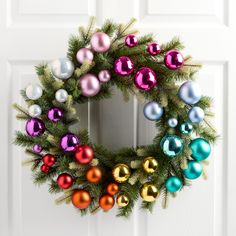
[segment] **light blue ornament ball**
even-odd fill
[[[204,119],[204,115],[205,117],[204,110],[203,112],[202,108],[198,107],[194,107],[190,109],[188,115],[189,118],[192,123],[199,123],[203,121]]]
[[[201,99],[202,95],[200,87],[196,82],[192,81],[188,81],[184,83],[183,83],[179,89],[179,95],[180,99],[184,101],[187,104],[193,105],[195,104]]]
[[[177,192],[182,186],[182,182],[179,178],[175,176],[172,176],[170,177],[166,180],[165,185],[168,191],[171,192]]]
[[[61,59],[57,59],[51,62],[51,71],[54,77],[58,79],[65,80],[69,78],[73,75],[74,71],[74,65],[72,61],[68,58],[59,58]]]
[[[199,161],[190,160],[192,161],[188,161],[188,165],[187,169],[183,170],[183,172],[184,176],[188,179],[195,179],[199,177],[202,173],[202,166]]]
[[[178,124],[178,120],[175,118],[169,118],[167,122],[169,127],[173,128],[177,126]]]
[[[160,145],[162,149],[164,154],[171,158],[178,156],[182,151],[184,146],[183,144],[183,140],[179,137],[175,135],[167,135],[163,137],[160,143]]]
[[[193,128],[192,124],[191,124],[188,122],[181,124],[180,129],[181,133],[186,134],[191,134],[193,130]]]
[[[192,156],[195,160],[200,161],[205,160],[209,156],[211,152],[211,148],[210,143],[205,139],[201,138],[197,138],[193,140],[192,140],[189,146],[192,152]]]
[[[162,116],[163,114],[163,107],[158,103],[153,101],[151,102],[147,102],[149,103],[145,104],[143,111],[144,115],[148,120],[155,121],[159,120]]]

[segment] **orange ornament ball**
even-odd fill
[[[81,145],[77,147],[75,153],[75,158],[79,164],[85,165],[90,163],[94,156],[94,152],[92,148],[89,146],[85,145]]]
[[[83,209],[87,208],[90,204],[91,202],[91,197],[88,191],[80,189],[81,190],[75,190],[72,195],[72,199],[71,199],[73,204],[76,208]]]
[[[109,194],[113,196],[114,195],[118,193],[119,189],[119,187],[117,183],[109,183],[107,187],[107,191]]]
[[[115,202],[113,197],[111,195],[107,194],[103,195],[102,195],[99,200],[99,205],[103,210],[107,211],[111,209],[114,205]]]
[[[101,180],[102,176],[102,172],[100,168],[98,167],[91,167],[91,169],[90,167],[86,173],[86,179],[91,183],[97,183]]]

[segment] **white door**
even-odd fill
[[[236,91],[236,80],[235,76],[236,62],[236,50],[235,46],[236,38],[236,4],[235,0],[121,0],[0,0],[0,9],[0,140],[0,236],[63,236],[67,235],[96,236],[151,236],[155,235],[166,236],[236,236],[236,189],[235,185],[236,173],[235,141],[236,125],[236,113],[235,109]],[[175,35],[179,35],[186,45],[186,53],[190,53],[197,60],[205,64],[199,75],[199,80],[204,93],[215,98],[214,109],[216,113],[214,122],[221,137],[214,149],[208,169],[209,178],[206,182],[202,179],[194,181],[192,188],[182,191],[175,199],[171,199],[168,209],[162,210],[159,202],[152,214],[147,214],[140,211],[137,207],[128,221],[115,217],[116,208],[106,214],[101,212],[95,216],[80,217],[73,208],[66,205],[58,206],[53,205],[55,196],[48,194],[46,186],[38,188],[33,185],[29,168],[21,166],[21,161],[26,157],[22,149],[12,145],[14,130],[23,128],[23,123],[15,121],[15,113],[10,106],[14,102],[23,103],[18,92],[29,82],[35,80],[34,66],[43,60],[48,61],[65,55],[69,35],[76,32],[77,26],[86,24],[90,15],[97,15],[98,25],[102,24],[104,19],[109,18],[119,21],[126,21],[132,17],[136,17],[142,33],[154,32],[161,43],[171,39]],[[84,116],[82,118],[83,125],[89,127],[92,137],[112,148],[128,145],[136,145],[149,143],[154,135],[153,127],[143,119],[141,106],[137,102],[135,98],[125,105],[122,100],[121,95],[117,94],[110,100],[102,102],[98,105],[91,104],[82,108]],[[100,113],[99,119],[95,120],[93,115],[96,111]]]

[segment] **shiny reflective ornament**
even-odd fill
[[[147,48],[147,52],[151,55],[154,56],[158,55],[161,51],[160,45],[158,43],[154,42],[150,44],[149,44]]]
[[[40,153],[43,149],[41,145],[39,144],[34,144],[32,150],[36,153]]]
[[[118,193],[119,191],[119,187],[117,183],[110,183],[108,184],[106,189],[109,194],[113,196],[114,195]]]
[[[101,196],[99,200],[99,205],[103,210],[107,211],[109,210],[113,207],[115,202],[113,197],[112,196],[108,194],[105,194]]]
[[[193,125],[191,123],[187,122],[182,124],[181,123],[180,129],[181,133],[186,134],[191,134],[193,130]]]
[[[74,71],[74,66],[72,62],[69,58],[59,58],[61,59],[57,59],[53,61],[52,60],[51,67],[51,71],[54,77],[58,79],[65,80],[69,78],[73,75]]]
[[[53,122],[57,122],[63,119],[64,115],[64,111],[62,109],[57,107],[53,107],[54,108],[50,108],[48,111],[47,115],[48,119],[52,121]]]
[[[103,83],[107,82],[111,79],[111,75],[109,71],[110,70],[104,70],[100,71],[98,75],[99,81]]]
[[[130,176],[131,172],[130,173],[130,168],[125,164],[117,164],[114,168],[112,172],[113,177],[116,182],[121,183],[126,182]]]
[[[134,47],[138,44],[138,40],[136,36],[134,35],[128,35],[127,37],[126,35],[125,41],[125,45],[130,48]]]
[[[85,165],[90,163],[92,160],[94,156],[94,152],[92,148],[90,146],[86,145],[80,145],[76,147],[75,154],[75,158],[79,164]]]
[[[194,107],[190,109],[188,113],[188,116],[191,122],[194,123],[199,123],[203,121],[205,116],[203,109],[199,107]]]
[[[92,49],[96,52],[100,52],[102,53],[108,51],[111,45],[111,41],[110,37],[106,34],[102,32],[97,32],[93,34],[91,38],[90,45],[91,43]]]
[[[175,118],[169,118],[167,122],[169,127],[173,128],[177,126],[178,124],[178,120]]]
[[[189,146],[192,152],[192,156],[195,160],[200,161],[204,160],[209,157],[209,156],[211,152],[211,146],[209,142],[205,139],[201,138],[197,138],[193,140],[192,140]]]
[[[163,113],[163,109],[161,105],[158,103],[153,101],[151,102],[146,103],[143,109],[144,116],[149,120],[153,121],[157,121],[158,120],[162,117]]]
[[[71,198],[73,205],[77,208],[81,209],[85,209],[90,205],[91,201],[91,197],[89,192],[85,190],[81,189],[77,190],[74,190],[73,195],[72,193],[72,198]]]
[[[66,173],[63,173],[59,175],[57,179],[57,183],[60,188],[62,189],[66,189],[70,188],[73,184],[73,180],[72,176]]]
[[[86,48],[82,48],[80,49],[79,49],[76,55],[77,61],[82,64],[85,62],[92,62],[94,57],[93,53],[90,49]]]
[[[25,91],[26,93],[27,98],[32,100],[36,100],[40,98],[42,96],[43,92],[42,87],[40,85],[36,84],[31,84],[27,86]]]
[[[116,201],[116,202],[119,207],[126,207],[129,203],[129,199],[125,194],[121,194],[117,196]]]
[[[142,165],[145,172],[148,173],[154,173],[157,169],[158,167],[158,163],[156,159],[152,157],[146,157],[143,161]]]
[[[146,183],[141,187],[140,191],[140,195],[144,201],[151,202],[155,201],[159,194],[158,190],[156,186],[150,183]]]
[[[87,97],[91,97],[94,96],[99,93],[100,89],[100,83],[98,79],[95,75],[91,74],[86,74],[80,78],[80,84],[81,90],[83,95]]]
[[[170,177],[166,180],[165,185],[168,191],[171,192],[177,192],[182,186],[182,181],[176,176],[172,176]]]
[[[49,172],[50,167],[44,164],[40,167],[41,172],[45,173],[45,174]]]
[[[184,145],[183,144],[183,140],[179,137],[175,135],[167,135],[163,137],[160,143],[160,145],[162,149],[164,154],[171,158],[175,157],[181,153],[183,149]]]
[[[29,136],[34,137],[41,136],[45,131],[45,126],[44,122],[41,119],[37,118],[32,118],[28,120],[26,124],[26,128],[25,126],[26,131]]]
[[[199,177],[202,173],[202,166],[199,161],[190,160],[192,161],[188,161],[188,164],[187,169],[184,170],[183,173],[186,178],[191,179],[195,179]]]
[[[66,101],[68,97],[68,92],[67,91],[63,89],[60,89],[56,91],[55,96],[55,97],[57,101],[62,103]]]
[[[157,78],[155,72],[151,69],[147,67],[144,67],[140,69],[136,72],[134,79],[134,83],[137,88],[143,91],[150,91],[153,87],[157,85]]]
[[[192,81],[188,81],[184,83],[183,83],[179,89],[178,96],[179,94],[179,98],[187,104],[193,105],[200,101],[200,100],[202,96],[201,88],[200,87],[196,82]]]
[[[125,56],[122,56],[120,57],[115,61],[114,66],[114,70],[117,75],[124,76],[128,76],[132,74],[134,70],[134,65],[130,58]]]
[[[60,146],[62,150],[66,152],[75,151],[77,146],[80,142],[78,138],[75,134],[71,133],[67,133],[63,135],[60,140]]]
[[[42,110],[40,106],[36,104],[34,104],[30,106],[28,110],[29,115],[32,117],[38,117],[42,114]]]
[[[89,168],[86,173],[86,179],[89,181],[87,182],[94,183],[99,183],[102,177],[102,172],[100,168],[95,166],[93,166]]]
[[[164,60],[164,64],[165,62],[166,67],[172,70],[174,70],[178,69],[182,67],[184,63],[184,59],[182,55],[179,51],[175,50],[172,50],[168,51],[165,55]]]
[[[47,154],[43,156],[42,160],[44,164],[50,167],[52,167],[56,162],[56,157],[54,155],[50,154]]]

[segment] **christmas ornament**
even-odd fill
[[[162,149],[164,154],[171,158],[175,157],[181,153],[183,149],[184,145],[183,144],[183,140],[179,137],[175,135],[167,135],[163,137],[160,143],[160,145]]]
[[[60,140],[60,146],[62,150],[66,152],[75,151],[76,149],[76,147],[80,142],[78,138],[75,134],[71,133],[67,133],[63,135]]]
[[[165,185],[168,191],[171,192],[176,192],[182,187],[182,183],[180,179],[176,176],[172,176],[170,177],[166,180]]]
[[[72,176],[66,173],[63,173],[59,175],[57,179],[57,183],[59,187],[63,189],[67,189],[71,187],[73,184],[73,180]]]
[[[179,89],[178,96],[179,94],[180,99],[184,101],[187,104],[193,105],[197,103],[201,99],[202,95],[200,86],[195,82],[193,81],[186,81],[188,82],[183,83]]]
[[[90,97],[94,96],[99,93],[100,89],[100,84],[98,79],[95,75],[91,74],[86,74],[80,78],[80,84],[81,90],[83,95],[87,97]]]
[[[103,210],[107,211],[111,209],[114,205],[114,199],[111,195],[107,194],[105,194],[101,196],[99,200],[99,205]]]
[[[44,123],[41,119],[37,118],[32,118],[28,120],[26,124],[26,128],[25,126],[26,131],[29,136],[34,137],[41,136],[45,131],[45,127]]]
[[[40,98],[42,96],[43,92],[43,91],[40,85],[36,84],[31,84],[27,86],[25,92],[28,99],[32,100],[36,100]]]
[[[159,103],[153,101],[151,102],[146,103],[143,109],[144,116],[149,120],[152,121],[156,121],[160,119],[162,117],[163,113],[163,109]]]
[[[134,70],[134,65],[132,61],[131,61],[129,57],[123,56],[120,57],[115,61],[114,66],[114,70],[117,75],[124,76],[128,76],[132,74]]]
[[[125,164],[117,164],[114,168],[112,172],[112,173],[114,180],[118,182],[118,183],[122,183],[127,181],[130,176],[131,172],[130,174],[130,168]]]
[[[76,55],[77,61],[82,64],[85,62],[92,62],[94,57],[93,53],[90,49],[86,48],[82,48],[80,49],[79,49]]]
[[[144,201],[151,202],[155,201],[159,194],[158,190],[156,186],[150,183],[146,183],[141,187],[140,191],[140,195]]]
[[[34,144],[33,147],[34,148],[32,148],[35,153],[40,153],[42,150],[43,149],[41,145],[39,144]]]
[[[57,122],[63,119],[64,115],[64,111],[62,109],[55,107],[51,108],[48,111],[47,115],[48,119],[52,121],[53,122]]]
[[[187,170],[186,168],[183,172],[184,176],[188,179],[195,179],[199,177],[202,173],[202,166],[199,161],[190,160],[192,161],[188,161],[188,163]]]
[[[195,160],[199,161],[203,161],[204,160],[209,156],[211,152],[211,148],[210,143],[205,139],[201,138],[197,138],[193,140],[192,140],[189,146],[192,152],[192,156]]]
[[[169,118],[168,121],[168,126],[172,128],[176,127],[178,124],[178,120],[175,118]]]
[[[138,44],[138,40],[136,36],[134,35],[128,35],[127,37],[126,35],[125,41],[125,45],[130,48],[134,47]]]
[[[158,43],[152,42],[154,43],[149,44],[147,48],[147,52],[151,55],[154,56],[158,55],[161,51],[160,45]]]
[[[184,63],[184,59],[182,55],[179,51],[175,50],[172,50],[168,51],[165,55],[164,60],[164,64],[165,62],[166,67],[172,70],[174,70],[178,69],[182,67]]]
[[[86,178],[88,181],[88,182],[92,183],[96,183],[100,182],[100,181],[102,177],[102,172],[100,168],[95,166],[91,167],[90,168],[86,173]]]
[[[44,164],[50,167],[51,167],[55,164],[56,160],[56,157],[54,155],[50,154],[47,154],[43,156],[43,160],[42,158]]]
[[[48,173],[50,168],[48,168],[50,167],[44,164],[40,167],[41,171],[41,172],[46,173]]]
[[[126,207],[129,203],[129,199],[125,194],[121,194],[117,196],[116,201],[116,202],[119,207]]]
[[[103,70],[99,72],[98,77],[100,82],[103,83],[107,82],[111,79],[111,75],[109,71],[107,70]]]
[[[157,84],[157,80],[155,72],[151,69],[147,67],[144,67],[140,69],[136,72],[134,79],[134,83],[138,89],[139,89],[143,91],[147,91],[146,92],[151,90]]]
[[[75,151],[75,159],[79,162],[77,163],[85,165],[90,163],[94,156],[94,152],[92,148],[90,146],[84,145],[80,145],[79,147],[78,145]]]
[[[106,189],[108,193],[109,194],[113,196],[114,195],[118,193],[119,189],[119,187],[117,183],[109,183]]]
[[[73,75],[74,71],[74,66],[71,60],[67,58],[59,58],[61,59],[57,59],[53,61],[52,60],[51,67],[51,71],[54,77],[58,79],[65,80],[69,78]]]
[[[28,110],[29,115],[32,117],[39,117],[41,115],[42,111],[41,107],[39,105],[35,104],[34,104],[30,106]]]
[[[186,134],[191,134],[193,130],[193,127],[191,123],[187,122],[182,124],[181,123],[180,129],[181,133]]]
[[[109,50],[111,44],[111,40],[109,36],[106,34],[102,32],[97,32],[92,35],[90,43],[91,43],[92,48],[95,52],[99,52],[101,53],[105,52]]]
[[[68,94],[66,90],[64,89],[60,89],[56,91],[55,96],[55,97],[57,101],[62,103],[66,101],[68,97]]]
[[[158,163],[156,159],[152,157],[146,157],[143,162],[142,164],[143,168],[146,173],[153,173],[157,170],[158,166]]]
[[[190,109],[188,113],[188,116],[191,122],[194,123],[199,123],[203,121],[204,119],[204,115],[205,117],[204,110],[203,112],[202,108],[198,107],[194,107]]]
[[[85,209],[90,205],[91,201],[91,197],[88,191],[80,189],[78,190],[74,190],[73,195],[72,193],[72,198],[71,198],[73,205],[77,208],[81,209]]]

